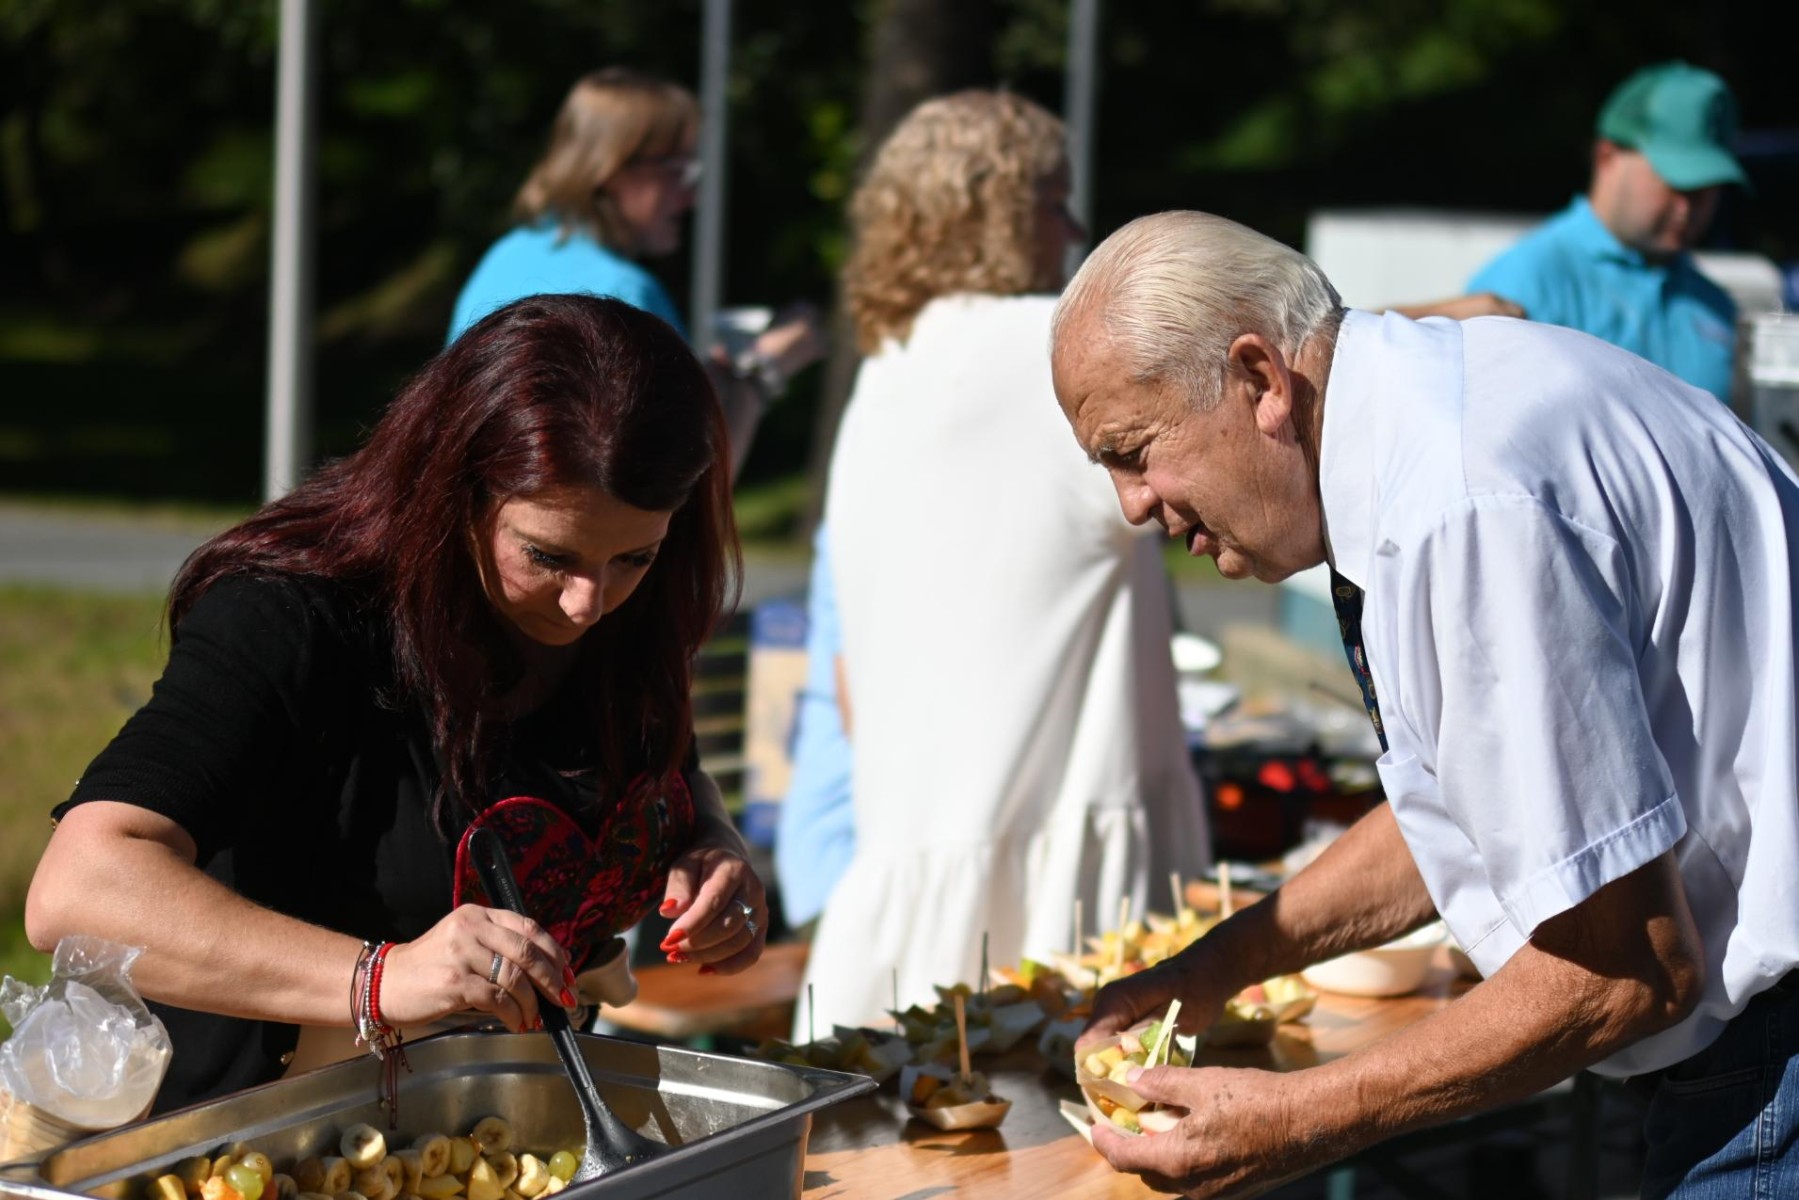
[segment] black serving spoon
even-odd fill
[[[585,1147],[579,1167],[569,1182],[578,1183],[639,1163],[668,1148],[637,1133],[610,1110],[594,1083],[571,1028],[566,1011],[557,1004],[540,1000],[539,1010],[543,1025],[551,1038],[580,1105],[585,1128]],[[508,858],[497,834],[483,826],[470,833],[469,850],[484,887],[493,903],[521,915],[527,915]]]

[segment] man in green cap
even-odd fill
[[[1589,192],[1483,268],[1468,285],[1471,292],[1490,291],[1523,306],[1530,318],[1582,330],[1638,354],[1728,403],[1732,378],[1736,309],[1727,293],[1699,271],[1688,252],[1711,224],[1724,185],[1747,182],[1729,147],[1737,128],[1736,104],[1726,84],[1717,75],[1679,61],[1638,70],[1613,92],[1597,121]]]

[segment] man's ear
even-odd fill
[[[1292,376],[1282,352],[1260,333],[1244,333],[1233,341],[1227,354],[1230,374],[1241,385],[1250,389],[1255,408],[1258,428],[1265,434],[1276,435],[1291,419],[1294,399]]]

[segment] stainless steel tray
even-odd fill
[[[875,1088],[874,1081],[857,1075],[759,1062],[581,1034],[581,1048],[603,1096],[624,1121],[673,1150],[645,1164],[564,1190],[569,1200],[635,1197],[799,1197],[812,1112]],[[388,1128],[377,1098],[377,1065],[370,1059],[331,1066],[82,1139],[33,1161],[0,1167],[0,1196],[12,1200],[63,1200],[71,1195],[136,1200],[145,1181],[183,1159],[239,1141],[252,1143],[282,1165],[334,1149],[342,1129],[357,1122]],[[579,1108],[546,1036],[457,1030],[405,1047],[413,1070],[400,1076],[399,1135],[401,1145],[426,1132],[464,1133],[481,1117],[497,1113],[513,1123],[520,1146],[535,1151],[579,1146],[583,1137]]]

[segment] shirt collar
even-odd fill
[[[1375,404],[1379,383],[1377,344],[1382,317],[1350,309],[1345,315],[1338,333],[1325,391],[1319,462],[1319,485],[1327,556],[1334,569],[1365,589],[1371,574],[1374,532],[1378,421]]]

